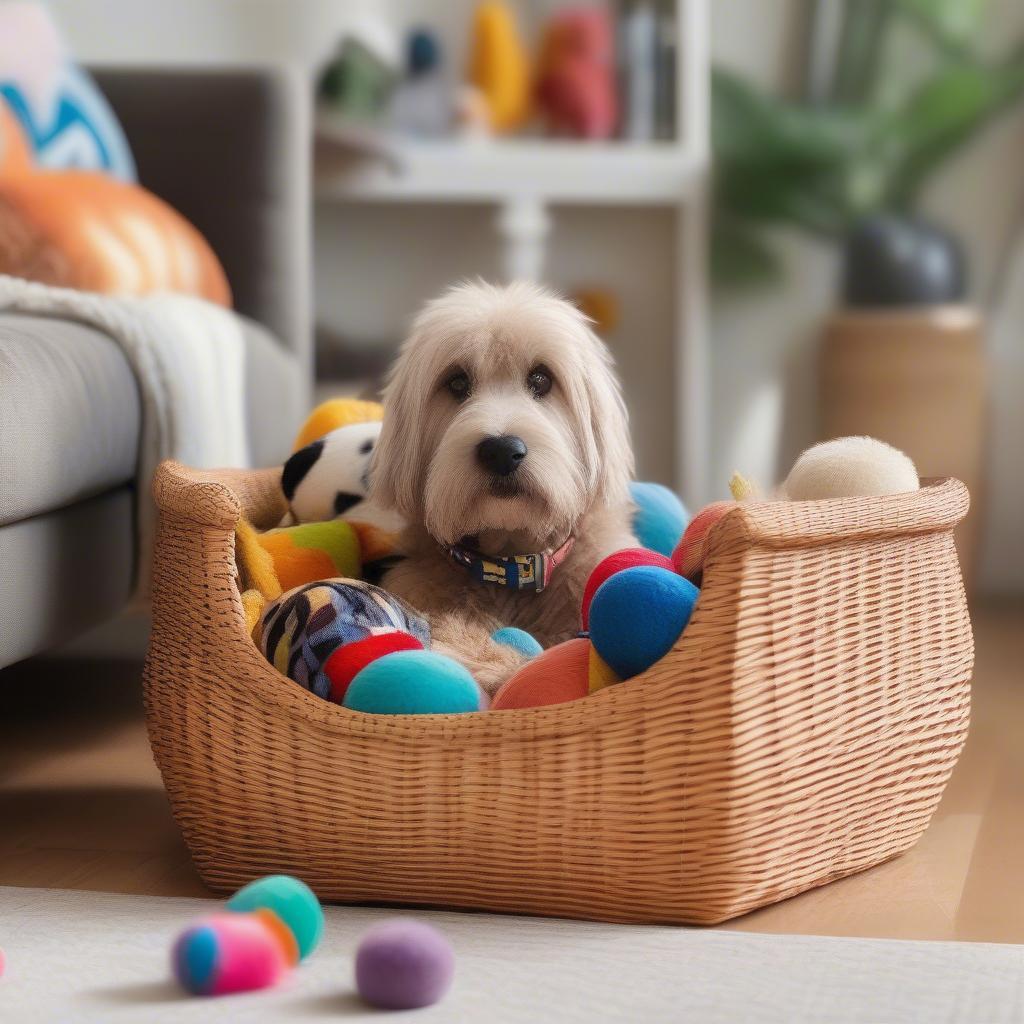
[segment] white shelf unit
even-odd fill
[[[543,279],[551,209],[561,206],[597,206],[623,208],[660,208],[675,219],[676,263],[672,408],[663,410],[663,422],[671,423],[674,442],[674,483],[689,503],[698,506],[707,500],[709,362],[706,302],[707,201],[709,165],[709,62],[707,0],[676,0],[677,108],[676,138],[672,141],[642,143],[611,141],[598,143],[511,137],[488,140],[419,140],[373,137],[374,155],[358,159],[337,156],[343,150],[351,151],[351,129],[324,112],[317,119],[318,157],[315,190],[317,201],[355,203],[487,204],[494,207],[496,236],[505,277]],[[333,153],[332,140],[343,143]]]
[[[397,140],[380,146],[380,160],[356,162],[348,171],[321,176],[317,183],[318,199],[441,202],[500,202],[523,195],[553,203],[666,205],[678,201],[687,191],[701,183],[704,167],[700,158],[674,143],[633,144],[622,142],[583,143],[535,140],[500,139],[463,141]],[[331,138],[332,122],[329,114],[317,118],[317,136],[323,141]]]

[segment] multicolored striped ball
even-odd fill
[[[290,970],[289,951],[281,940],[281,931],[272,926],[265,915],[258,913],[248,914],[226,912],[209,915],[186,929],[178,938],[172,950],[172,971],[184,989],[195,995],[221,995],[267,988],[279,982]]]
[[[270,604],[264,612],[259,629],[261,650],[280,672],[321,697],[328,698],[331,692],[331,682],[324,668],[329,657],[340,646],[372,636],[397,631],[410,634],[426,647],[431,641],[427,622],[386,591],[363,581],[351,579],[335,579],[304,585],[287,592]]]

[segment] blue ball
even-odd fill
[[[529,659],[541,654],[544,649],[533,636],[524,630],[514,627],[503,627],[492,633],[492,639],[497,643],[511,647]]]
[[[679,498],[668,488],[656,483],[635,481],[630,484],[631,496],[637,507],[633,522],[634,532],[642,546],[670,557],[682,536],[690,517]]]
[[[598,653],[621,679],[627,679],[642,672],[668,653],[688,623],[699,593],[698,589],[686,579],[664,568],[653,566],[639,566],[624,570],[610,577],[598,589],[591,603],[589,621],[591,640]]]
[[[480,710],[481,691],[469,671],[454,660],[436,652],[409,650],[389,654],[370,663],[355,676],[345,694],[343,706],[352,710],[373,714],[442,714],[471,712]]]
[[[318,898],[303,880],[287,875],[272,875],[260,878],[246,885],[235,893],[227,903],[227,908],[232,911],[244,913],[266,908],[275,913],[295,937],[300,959],[304,959],[311,954],[320,942],[324,927],[324,914]]]

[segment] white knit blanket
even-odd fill
[[[137,489],[141,589],[145,591],[156,517],[150,494],[150,481],[161,460],[172,458],[197,468],[224,466],[247,467],[250,463],[244,404],[244,341],[240,321],[232,312],[194,297],[165,293],[142,296],[109,296],[47,286],[0,274],[0,309],[73,320],[99,328],[119,345],[132,368],[139,387],[142,415],[136,483]]]

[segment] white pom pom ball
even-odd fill
[[[805,451],[797,460],[783,486],[784,496],[793,501],[817,500],[894,494],[917,490],[920,486],[917,471],[911,459],[901,451],[877,439],[863,436],[852,436],[839,438],[818,444]]]

